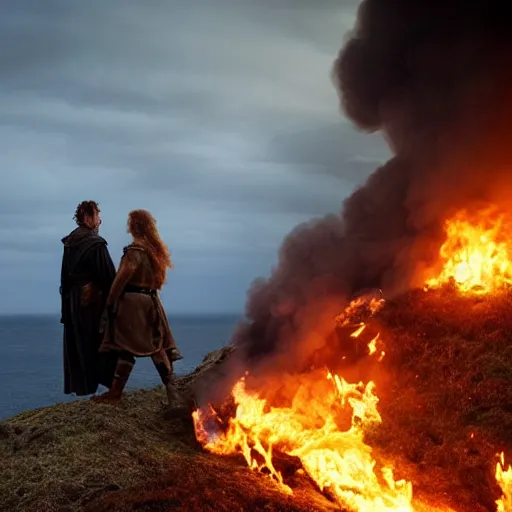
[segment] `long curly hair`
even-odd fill
[[[173,268],[169,249],[160,237],[154,217],[147,210],[139,209],[130,212],[128,216],[128,230],[133,237],[135,241],[141,243],[147,251],[150,257],[155,279],[161,286],[166,282],[167,272],[167,268]]]

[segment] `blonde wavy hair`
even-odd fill
[[[162,285],[166,282],[167,272],[167,268],[173,268],[170,252],[167,246],[161,238],[156,225],[156,221],[149,211],[141,209],[130,211],[128,218],[128,231],[133,237],[135,241],[141,243],[148,252],[156,281]]]

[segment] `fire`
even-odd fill
[[[496,465],[495,477],[502,490],[502,496],[496,502],[497,508],[497,512],[512,512],[512,466],[508,466],[507,470],[505,470],[504,452],[499,455],[500,460]]]
[[[236,406],[235,416],[230,419],[225,433],[213,432],[206,426],[217,418],[214,409],[196,410],[193,416],[197,438],[209,452],[225,455],[241,452],[252,469],[268,472],[285,492],[291,493],[280,472],[274,468],[272,453],[276,450],[299,458],[304,469],[322,491],[328,491],[342,507],[355,511],[412,512],[412,485],[404,480],[394,480],[392,467],[378,466],[372,455],[372,449],[363,441],[366,429],[381,422],[381,417],[377,409],[378,400],[373,382],[363,383],[349,383],[340,376],[327,371],[321,376],[313,373],[301,377],[301,381],[295,388],[288,404],[274,407],[257,392],[249,392],[246,387],[246,379],[242,378],[233,388],[232,393]],[[364,307],[370,315],[382,307],[383,300],[367,299],[354,300],[336,320],[340,325],[349,325]],[[357,338],[366,327],[365,322],[359,322],[351,336]],[[370,354],[375,354],[379,335],[370,340],[368,348]],[[344,426],[340,425],[343,418],[350,420]]]
[[[333,497],[341,509],[353,512],[418,512],[422,511],[453,512],[453,508],[443,505],[433,506],[413,500],[412,483],[402,479],[395,479],[392,466],[376,462],[372,454],[372,448],[365,443],[365,432],[382,422],[377,406],[379,399],[375,392],[376,387],[374,381],[352,383],[326,369],[281,379],[275,382],[268,379],[255,391],[249,389],[247,374],[234,385],[232,392],[235,409],[228,419],[223,419],[211,405],[193,412],[196,437],[206,450],[219,455],[241,454],[251,469],[269,474],[283,492],[294,494],[273,462],[275,453],[283,453],[299,459],[303,469],[322,491]],[[367,319],[383,306],[384,298],[366,297],[354,300],[335,321],[338,325],[353,327],[350,337],[357,340],[367,326]],[[505,470],[504,453],[496,466],[495,477],[502,490],[502,495],[496,502],[498,512],[512,512],[512,465]],[[368,343],[368,356],[377,356],[380,362],[384,356],[384,350],[378,355],[377,344],[381,342],[379,333]],[[268,391],[284,388],[286,399],[270,399]]]
[[[350,335],[351,338],[359,338],[362,333],[367,329],[367,322],[363,321],[361,317],[370,317],[381,309],[386,301],[374,292],[364,295],[353,300],[345,309],[342,314],[338,315],[334,320],[338,325],[343,327],[352,325],[356,328]],[[367,344],[369,355],[373,355],[378,351],[377,343],[380,342],[380,333],[377,333]],[[384,358],[385,352],[381,351],[379,357],[379,362]],[[379,295],[382,293],[379,289]]]
[[[465,210],[460,211],[445,223],[446,240],[440,249],[440,259],[443,265],[441,272],[437,277],[429,279],[426,284],[426,288],[435,288],[452,281],[460,292],[488,293],[512,283],[512,264],[510,258],[510,242],[503,215],[498,214],[493,207],[485,210],[481,210],[475,215],[471,215]]]
[[[215,437],[208,433],[204,427],[208,419],[209,412],[197,411],[193,414],[198,438],[207,450],[219,454],[242,453],[251,469],[267,470],[285,492],[292,492],[273,465],[272,454],[275,449],[299,458],[305,470],[322,491],[329,491],[341,506],[357,511],[412,512],[412,485],[404,480],[395,481],[391,467],[382,467],[378,472],[369,447],[363,441],[365,429],[381,421],[377,408],[378,399],[374,392],[375,387],[372,382],[355,384],[348,383],[341,377],[327,373],[323,383],[319,380],[302,383],[294,395],[290,406],[272,407],[256,393],[247,392],[244,377],[234,386],[233,396],[237,405],[236,414],[230,421],[226,432]],[[350,426],[345,430],[338,427],[338,418],[347,408],[351,409]]]

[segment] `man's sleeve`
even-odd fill
[[[91,249],[94,251],[93,256],[94,266],[97,273],[97,280],[103,290],[108,292],[115,278],[116,270],[106,244],[100,243]]]
[[[62,260],[60,285],[59,290],[61,298],[61,317],[60,321],[62,324],[66,323],[67,317],[67,289],[66,285],[67,263],[67,255],[64,249]]]

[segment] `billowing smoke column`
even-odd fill
[[[232,338],[249,369],[261,361],[278,360],[289,368],[302,364],[326,338],[321,315],[333,316],[352,295],[365,288],[380,287],[389,295],[410,288],[422,267],[429,265],[439,246],[442,222],[453,210],[491,200],[506,207],[511,202],[512,138],[512,12],[504,1],[471,2],[452,0],[365,0],[360,4],[356,26],[334,64],[333,74],[344,111],[361,130],[382,132],[396,155],[344,201],[340,216],[333,215],[298,227],[283,241],[277,266],[269,279],[255,282],[249,292],[245,321]]]

